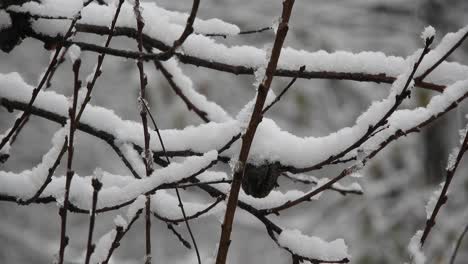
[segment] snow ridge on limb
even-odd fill
[[[304,235],[298,230],[292,230],[284,229],[281,233],[278,238],[279,245],[291,251],[291,252],[307,259],[311,259],[338,262],[348,262],[350,257],[348,253],[348,249],[343,239],[337,239],[331,242],[327,242],[318,237]]]

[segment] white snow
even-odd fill
[[[100,168],[96,168],[93,173],[92,177],[100,182],[102,182],[102,180],[104,176],[104,171]]]
[[[421,251],[420,240],[423,233],[422,230],[418,230],[415,235],[411,238],[410,242],[407,248],[409,253],[412,258],[414,264],[424,264],[426,260],[426,258],[423,252]]]
[[[457,161],[457,157],[460,151],[460,147],[456,147],[454,148],[453,148],[449,155],[446,168],[447,171],[450,171],[454,169]]]
[[[468,133],[468,122],[466,126],[465,127],[465,128],[459,130],[459,135],[460,139],[459,140],[459,144],[462,145]]]
[[[145,208],[146,198],[147,197],[143,195],[139,195],[137,199],[130,205],[127,211],[127,219],[130,220],[134,218],[138,211],[144,208]]]
[[[114,229],[104,235],[99,239],[97,243],[94,251],[92,255],[91,256],[91,263],[99,263],[103,262],[106,258],[108,254],[117,233],[118,232]]]
[[[216,18],[210,19],[201,19],[197,17],[195,20],[193,27],[195,32],[201,34],[208,34],[212,33],[228,35],[237,35],[240,31],[239,27],[235,25],[221,20]],[[189,14],[175,11],[170,11],[157,6],[155,3],[141,3],[146,7],[153,8],[161,15],[167,16],[172,24],[173,23],[178,24],[185,27],[186,22]]]
[[[152,197],[151,195],[151,210],[161,216],[170,219],[182,219],[183,217],[179,203],[178,198],[170,194],[166,190],[157,191]],[[211,203],[205,204],[190,202],[183,201],[184,208],[187,218],[211,206]],[[225,207],[224,203],[219,203],[207,212],[200,216],[196,218],[198,219],[203,218],[224,211]]]
[[[16,6],[9,6],[8,9],[13,11],[20,12],[27,12],[35,15],[54,16],[61,16],[72,17],[78,13],[83,7],[83,0],[67,0],[66,4],[63,3],[63,0],[43,0],[39,2],[29,1],[20,6],[14,5]]]
[[[421,37],[423,41],[426,41],[427,39],[434,38],[434,37],[436,33],[435,29],[431,26],[427,26],[421,34]]]
[[[145,165],[140,154],[133,148],[133,146],[127,143],[119,143],[117,144],[122,153],[127,159],[133,168],[140,177],[142,177],[146,174],[146,170]]]
[[[73,44],[68,49],[68,55],[70,59],[72,64],[74,64],[77,59],[80,58],[81,54],[81,50],[77,45]]]
[[[309,71],[344,72],[355,73],[384,74],[395,77],[401,74],[406,67],[411,65],[401,57],[387,56],[380,52],[362,52],[354,54],[350,52],[340,51],[330,53],[323,51],[311,52],[285,47],[279,60],[278,69],[289,70],[296,70],[304,64]],[[192,34],[184,43],[181,48],[184,54],[198,57],[205,60],[234,65],[241,65],[255,69],[262,66],[267,55],[265,50],[249,46],[228,46],[216,42],[216,40],[202,35]],[[173,15],[159,8],[153,3],[142,3],[143,13],[146,23],[144,33],[170,46],[181,34],[185,25],[181,25],[180,18],[174,19]],[[115,12],[115,6],[102,6],[92,3],[83,9],[81,23],[103,26],[109,26]],[[445,84],[454,81],[468,78],[468,67],[455,63],[448,63],[444,62],[427,80]],[[59,25],[58,21],[39,19],[33,23],[34,30],[50,35],[66,31],[67,23]],[[135,22],[132,4],[124,3],[116,26],[129,27],[135,28]],[[444,41],[442,41],[439,49],[430,52],[427,57],[440,58],[440,53],[449,48],[447,44],[453,44],[452,39],[457,39],[466,28],[454,34],[448,34]],[[213,22],[216,27],[224,28],[227,33],[234,33],[238,30],[231,29],[225,24]]]
[[[468,25],[455,32],[446,34],[437,46],[431,52],[427,54],[421,64],[416,73],[416,76],[423,73],[450,50],[468,31]],[[432,81],[440,78],[431,76],[437,73],[435,72],[441,72],[443,69],[440,64],[439,68],[429,75],[432,77],[424,80]],[[443,78],[439,80],[447,79],[451,78]],[[457,73],[454,72],[452,73],[446,73],[450,74]]]
[[[64,142],[65,136],[68,130],[66,126],[58,130],[54,135],[52,139],[52,146],[46,154],[42,158],[40,163],[30,170],[25,170],[21,172],[17,173],[4,171],[0,171],[0,193],[4,194],[8,194],[24,200],[32,197],[42,185],[45,181],[48,175],[49,168],[51,168],[59,154]],[[60,186],[62,190],[64,185]]]
[[[163,60],[161,63],[172,76],[172,79],[176,85],[180,88],[183,94],[198,108],[206,113],[207,113],[207,117],[210,121],[219,122],[224,122],[232,120],[232,117],[220,106],[214,102],[210,101],[203,95],[197,92],[191,79],[183,73],[181,68],[180,68],[176,59],[173,58],[165,62]]]
[[[4,29],[2,28],[7,28],[11,26],[11,22],[12,22],[9,14],[4,10],[0,10],[0,30]]]
[[[393,103],[394,99],[394,92],[399,90],[406,76],[402,75],[395,83],[390,96],[385,100],[373,103],[357,120],[355,125],[321,137],[298,137],[283,130],[272,120],[265,117],[259,126],[251,149],[250,160],[261,162],[266,160],[271,162],[280,161],[284,165],[303,167],[313,165],[342,150],[362,136],[367,130],[369,124],[374,124]],[[189,126],[181,130],[175,129],[161,130],[161,134],[165,141],[166,148],[170,151],[190,150],[201,153],[220,148],[240,131],[240,124],[245,122],[248,118],[242,122],[235,120],[218,123],[212,122],[196,126]],[[468,91],[468,80],[463,80],[448,86],[443,93],[432,98],[427,106],[414,109],[397,110],[388,120],[389,128],[379,133],[362,146],[367,149],[374,149],[377,145],[400,129],[405,131],[421,123],[444,110],[455,101],[461,99]],[[97,129],[114,135],[118,142],[134,143],[140,146],[144,146],[141,124],[131,121],[123,120],[110,110],[100,107],[88,105],[80,121]],[[33,87],[26,84],[17,73],[0,74],[0,84],[4,85],[0,91],[0,97],[23,102],[28,102]],[[68,110],[66,97],[50,90],[39,93],[35,103],[37,107],[65,116]],[[240,145],[240,140],[222,154],[233,157],[237,156]],[[153,151],[162,151],[159,141],[155,140],[150,143]],[[156,138],[156,132],[150,131],[151,137]],[[211,135],[208,140],[205,135]],[[243,116],[248,117],[248,113]]]
[[[442,182],[439,186],[439,188],[433,192],[428,201],[425,207],[427,220],[428,218],[429,220],[433,212],[438,199],[441,194],[445,182]]]
[[[115,226],[121,227],[125,229],[127,226],[127,222],[121,215],[117,215],[114,220],[114,221]]]
[[[298,255],[313,259],[326,260],[331,261],[335,261],[350,257],[347,251],[348,249],[343,239],[337,239],[331,242],[327,242],[318,237],[312,236],[308,236],[303,234],[298,230],[290,230],[286,229],[281,232],[278,238],[278,243],[283,247],[287,248]]]

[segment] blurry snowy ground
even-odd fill
[[[305,234],[321,236],[326,239],[344,238],[353,257],[351,263],[401,263],[407,260],[406,246],[414,232],[423,226],[425,219],[424,205],[430,194],[442,180],[447,155],[458,140],[457,132],[466,122],[464,116],[468,113],[466,104],[432,127],[433,132],[410,136],[381,153],[364,173],[365,177],[359,180],[365,191],[365,195],[342,197],[335,193],[326,193],[320,200],[286,212],[277,220],[282,226],[301,229]],[[463,0],[372,1],[368,0],[296,0],[290,31],[285,46],[308,50],[382,51],[389,55],[407,56],[422,45],[419,34],[428,23],[436,28],[440,36],[468,24],[468,2]],[[356,117],[374,100],[386,96],[388,85],[334,81],[299,80],[294,87],[269,115],[284,129],[299,135],[323,135],[354,123]],[[59,220],[56,205],[37,205],[25,207],[0,202],[0,263],[50,263],[51,257],[58,250]],[[429,263],[446,263],[457,235],[468,222],[468,168],[466,161],[458,171],[447,206],[443,209],[425,250]],[[137,70],[133,62],[107,57],[104,64],[104,72],[96,87],[92,103],[110,108],[125,119],[139,120],[135,99],[138,91]],[[238,25],[244,30],[270,26],[281,12],[281,0],[202,0],[199,18],[219,18]],[[276,247],[262,228],[254,225],[256,220],[239,210],[234,228],[230,253],[232,263],[290,263],[289,256]],[[191,77],[199,90],[234,115],[254,94],[253,77],[232,75],[184,65],[183,70]],[[148,65],[149,85],[149,101],[163,128],[182,127],[200,122],[194,114],[186,111],[185,105],[170,90],[165,80]],[[56,125],[38,118],[33,118],[12,150],[12,157],[5,166],[6,170],[20,170],[32,167],[47,149]],[[19,71],[28,83],[35,84],[49,57],[39,42],[28,39],[9,54],[0,53],[0,73]],[[108,147],[87,135],[81,135],[75,156],[77,171],[81,174],[90,173],[98,166],[115,173],[127,172],[109,152]],[[194,253],[184,248],[161,222],[153,221],[153,255],[158,263],[195,263]],[[192,227],[205,257],[215,253],[219,235],[221,218],[213,216],[201,221],[192,221]],[[144,250],[143,225],[139,222],[125,238],[115,255],[120,260],[116,263],[141,263]],[[73,215],[69,221],[71,242],[67,250],[71,257],[82,256],[86,238],[87,216]],[[233,44],[246,44],[262,47],[274,40],[271,32],[218,40]],[[52,89],[70,95],[71,66],[67,64],[56,73]],[[158,0],[159,5],[171,10],[188,11],[192,1]],[[99,215],[96,238],[108,231],[114,214]],[[405,107],[412,107],[423,104],[431,94],[419,91]],[[466,42],[450,59],[468,63],[468,46]],[[0,131],[4,131],[12,122],[12,116],[2,108],[0,112]],[[468,241],[462,246],[458,261],[463,264],[468,255]],[[277,91],[289,80],[276,78],[272,88]],[[281,189],[303,187],[282,179]],[[84,57],[89,71],[95,60],[94,53]],[[124,41],[116,46],[136,48],[134,41]],[[188,237],[183,226],[177,229]],[[197,195],[184,193],[185,197]]]

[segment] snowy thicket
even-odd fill
[[[179,263],[211,263],[226,246],[218,238],[226,234],[222,224],[235,211],[230,255],[234,263],[254,261],[277,263],[395,263],[425,263],[431,257],[449,257],[452,248],[445,245],[466,223],[466,179],[456,182],[467,170],[462,156],[468,150],[465,100],[468,96],[468,67],[458,54],[468,35],[468,25],[446,34],[435,26],[422,27],[412,35],[422,38],[408,54],[391,55],[380,51],[321,50],[296,48],[287,39],[297,37],[293,31],[298,7],[293,8],[286,44],[277,47],[271,44],[281,38],[282,22],[280,5],[267,27],[246,31],[242,26],[216,18],[201,18],[195,1],[182,12],[168,9],[161,3],[130,0],[85,1],[81,0],[42,0],[0,4],[0,48],[5,52],[0,59],[18,56],[15,52],[33,42],[44,43],[47,63],[33,73],[40,80],[32,81],[29,73],[1,61],[0,82],[0,198],[2,213],[11,215],[11,204],[45,207],[60,214],[48,246],[39,251],[50,260],[57,254],[57,262],[110,263],[170,262]],[[323,79],[339,87],[337,79],[351,82],[348,92],[338,87],[334,92],[343,94],[342,102],[324,97],[312,86],[305,92],[297,88],[301,79]],[[445,135],[447,142],[425,142],[417,138],[421,131],[432,131],[439,120],[454,118],[453,112],[458,112],[459,134]],[[424,176],[426,148],[422,144],[448,144],[453,153],[436,153],[444,159],[436,180]],[[270,34],[266,43],[243,43],[243,36],[259,36]],[[238,196],[237,206],[230,210],[228,198]],[[310,110],[310,101],[328,108]],[[254,134],[252,145],[244,146],[252,130]],[[223,81],[223,75],[233,76],[234,81]],[[272,71],[268,70],[276,55],[277,62]],[[418,182],[416,190],[408,187],[411,182]],[[182,252],[166,254],[166,248]],[[40,210],[29,217],[40,218]],[[286,0],[284,8],[295,1]],[[272,88],[267,82],[274,76]],[[203,88],[203,82],[215,88]],[[81,215],[80,222],[70,220]],[[175,247],[186,246],[190,252]],[[243,188],[236,192],[235,183]],[[293,112],[301,118],[290,118]]]

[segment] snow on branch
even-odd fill
[[[66,216],[68,212],[90,213],[85,263],[108,263],[123,237],[146,209],[146,263],[151,263],[151,214],[165,223],[184,245],[190,245],[171,225],[185,221],[200,264],[201,258],[188,220],[210,216],[224,216],[216,264],[226,264],[235,214],[238,207],[253,216],[277,245],[290,253],[294,263],[305,261],[316,263],[348,263],[351,255],[343,238],[328,242],[318,237],[305,235],[296,229],[284,229],[271,220],[283,210],[320,198],[323,191],[332,190],[344,194],[364,194],[358,182],[347,186],[339,181],[359,172],[371,159],[392,142],[410,133],[418,132],[457,106],[468,97],[468,66],[445,60],[468,38],[468,26],[444,36],[435,49],[430,49],[435,37],[435,29],[429,26],[420,34],[426,46],[406,58],[386,55],[382,52],[306,51],[283,46],[287,36],[294,0],[283,0],[283,11],[277,25],[251,32],[258,33],[274,27],[275,39],[271,48],[226,44],[213,37],[247,34],[236,25],[215,18],[206,20],[197,18],[200,1],[194,0],[189,14],[167,10],[154,3],[135,1],[94,1],[70,0],[65,4],[58,0],[42,0],[0,5],[0,38],[13,32],[11,44],[0,40],[0,48],[8,52],[27,37],[43,41],[47,49],[55,49],[37,88],[27,84],[19,73],[0,73],[0,104],[10,111],[22,111],[13,126],[1,135],[0,163],[7,162],[14,140],[31,115],[37,115],[63,125],[52,138],[52,145],[35,167],[20,172],[0,171],[0,200],[27,205],[31,203],[57,203],[62,218],[59,262],[63,263],[68,242]],[[281,128],[274,120],[264,116],[265,112],[278,103],[298,78],[350,80],[392,84],[387,97],[370,105],[351,125],[324,136],[298,136]],[[115,56],[137,61],[140,85],[138,101],[142,123],[123,119],[110,109],[90,104],[106,56]],[[234,118],[220,104],[211,101],[196,89],[194,82],[183,72],[180,63],[228,73],[255,75],[256,94]],[[147,81],[144,61],[152,61],[190,111],[194,112],[206,123],[181,129],[158,129],[145,96]],[[80,130],[105,141],[121,159],[131,175],[117,175],[97,169],[91,176],[80,176],[72,167],[75,130]],[[466,127],[461,133],[460,145],[450,156],[441,188],[434,192],[426,206],[427,219],[425,229],[417,232],[407,248],[416,264],[424,264],[425,257],[421,249],[433,226],[438,212],[446,201],[450,184],[468,147]],[[67,54],[74,67],[74,90],[72,104],[66,96],[42,88],[49,87],[54,74]],[[126,217],[117,215],[110,230],[93,245],[95,219],[98,213],[116,210],[128,206]],[[429,99],[429,104],[413,109],[399,109],[412,92],[414,86],[441,92]],[[97,52],[97,61],[82,90],[78,72],[82,52]],[[332,178],[307,176],[302,173],[323,168],[355,161]],[[211,197],[212,202],[183,201],[178,189],[192,187]],[[281,175],[293,180],[312,185],[308,190],[274,190]],[[127,50],[111,47],[111,40],[121,36],[136,40],[138,48]],[[277,98],[270,89],[276,76],[293,77]],[[94,34],[107,36],[104,45],[73,40],[76,35]],[[234,165],[231,179],[225,171],[210,170],[219,160]],[[67,171],[64,177],[54,172],[68,150]],[[256,196],[246,185],[262,188],[268,185],[268,191]],[[156,129],[150,131],[148,114]],[[171,189],[175,190],[177,198],[170,194]]]
[[[350,257],[348,253],[348,248],[343,239],[339,239],[329,242],[327,242],[318,237],[304,235],[298,230],[290,230],[286,229],[281,232],[278,238],[279,245],[289,250],[293,253],[305,258],[313,262],[318,259],[324,262],[330,263],[347,262]]]

